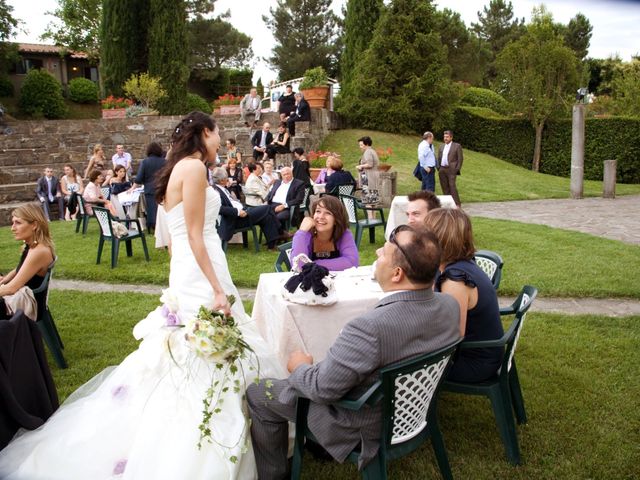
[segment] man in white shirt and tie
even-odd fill
[[[444,132],[444,143],[440,146],[438,154],[439,178],[440,184],[444,195],[451,195],[459,208],[461,204],[456,185],[456,178],[460,173],[463,161],[463,153],[460,144],[452,141],[453,137],[453,132],[449,130]]]
[[[58,179],[53,174],[52,168],[48,167],[44,169],[44,175],[38,180],[37,185],[36,193],[46,217],[50,220],[49,204],[57,203],[59,211],[59,219],[64,221],[64,201]]]
[[[291,167],[283,167],[280,172],[282,180],[277,180],[269,192],[266,199],[267,203],[273,210],[283,226],[286,224],[290,217],[290,209],[302,204],[304,200],[305,190],[305,186],[304,182],[294,178]],[[297,218],[293,218],[293,223],[297,225]],[[299,217],[302,212],[297,212]]]
[[[433,144],[433,134],[428,131],[423,134],[423,139],[419,145],[418,150],[418,157],[421,169],[422,177],[422,185],[420,189],[435,192],[435,181],[436,159]]]
[[[248,128],[249,124],[246,119],[247,114],[251,114],[255,115],[253,125],[254,128],[257,127],[257,122],[260,118],[261,114],[261,99],[258,97],[256,88],[251,88],[250,93],[246,95],[243,99],[240,104],[241,114],[241,120]]]

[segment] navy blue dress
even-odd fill
[[[476,264],[473,260],[462,260],[447,265],[442,273],[438,272],[435,282],[435,291],[440,293],[443,280],[464,282],[468,287],[476,287],[478,291],[478,300],[475,307],[467,311],[466,329],[464,339],[469,341],[488,340],[493,340],[501,338],[504,332],[500,318],[498,301],[496,292],[489,278]],[[468,382],[480,382],[486,380],[496,374],[501,364],[504,350],[500,347],[493,348],[461,349],[448,374],[448,379],[455,381]]]

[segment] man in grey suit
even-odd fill
[[[59,220],[65,220],[65,213],[64,200],[58,179],[53,174],[52,168],[46,167],[44,171],[44,174],[37,182],[36,194],[44,212],[46,218],[50,220],[49,204],[57,203],[59,214]]]
[[[460,144],[452,141],[453,137],[453,132],[449,130],[444,132],[444,144],[440,145],[438,152],[438,158],[439,180],[444,195],[451,195],[459,208],[461,204],[456,185],[456,178],[460,173],[463,161],[463,153]]]
[[[247,391],[249,409],[252,420],[251,435],[260,480],[283,479],[288,478],[289,469],[287,459],[288,421],[295,421],[296,396],[308,397],[311,401],[308,415],[308,426],[318,441],[336,460],[343,462],[354,447],[361,446],[361,469],[375,457],[378,448],[381,425],[381,409],[379,405],[356,412],[328,405],[346,396],[357,398],[378,379],[380,369],[387,365],[450,345],[459,339],[459,307],[453,297],[432,292],[431,288],[440,260],[440,246],[432,233],[403,224],[395,230],[382,248],[378,249],[375,276],[385,295],[372,310],[350,321],[343,329],[323,361],[314,364],[311,356],[299,351],[291,354],[288,362],[289,378],[282,380],[273,380],[272,387],[265,387],[265,381],[250,386]]]

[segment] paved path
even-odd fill
[[[532,307],[534,311],[543,312],[553,312],[567,314],[590,314],[612,316],[640,315],[640,301],[631,299],[556,298],[550,297],[538,297]],[[51,288],[58,290],[74,290],[94,292],[120,292],[127,291],[150,294],[160,295],[162,287],[154,285],[137,285],[107,284],[92,282],[57,279],[53,278]],[[242,300],[253,300],[255,295],[255,289],[238,289]],[[512,303],[515,297],[499,297],[500,305],[506,306]]]
[[[547,225],[553,227],[579,231],[585,233],[617,240],[636,245],[640,245],[640,195],[620,196],[614,199],[592,198],[587,198],[579,200],[565,199],[553,199],[499,202],[475,203],[463,204],[463,209],[470,215]]]

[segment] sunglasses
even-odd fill
[[[412,227],[408,225],[399,225],[394,228],[391,232],[389,236],[389,242],[396,246],[400,251],[404,257],[407,261],[410,266],[411,262],[409,257],[401,245],[397,241],[396,236],[399,232],[406,231],[413,231]]]

